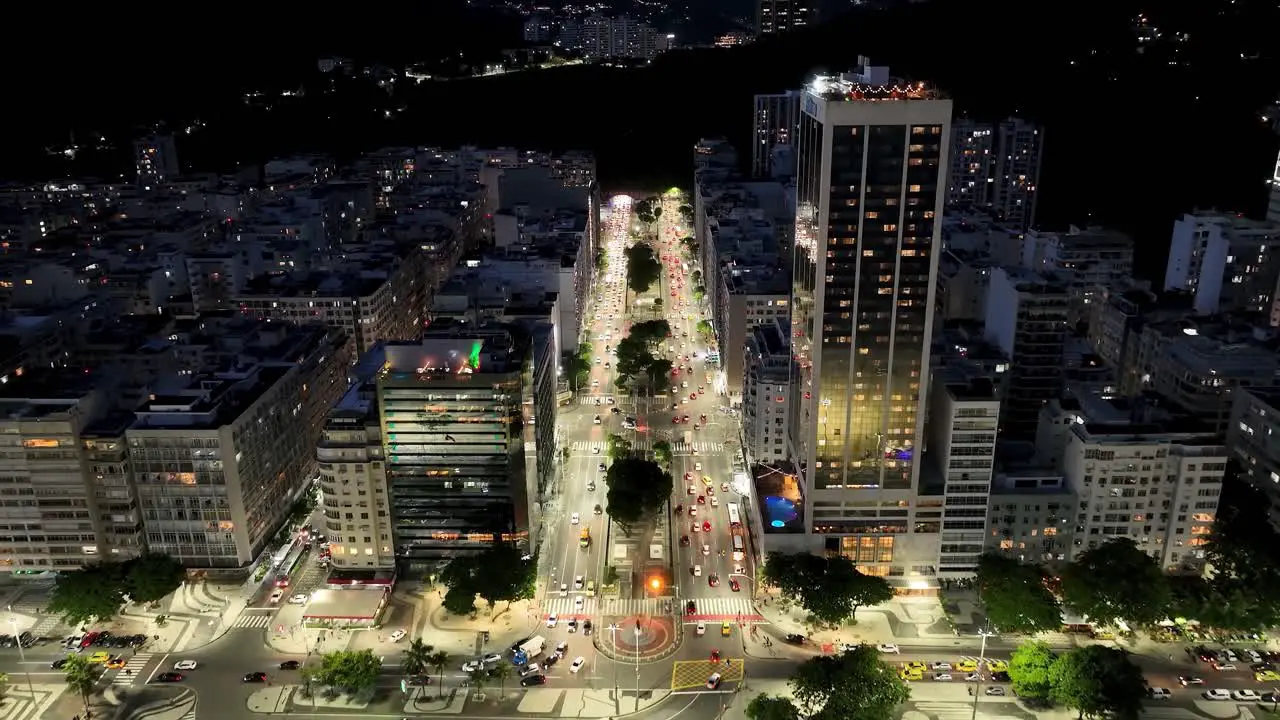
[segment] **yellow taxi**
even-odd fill
[[[126,667],[127,661],[123,658],[118,656],[112,658],[105,663],[107,668],[112,669],[120,669]]]
[[[955,670],[959,672],[973,673],[978,671],[978,665],[977,661],[970,659],[963,659],[955,664]]]
[[[1280,682],[1280,672],[1273,670],[1264,670],[1262,671],[1255,672],[1255,680],[1259,682]]]
[[[107,663],[110,659],[110,654],[107,652],[100,651],[94,653],[88,657],[87,662],[92,663]]]
[[[731,635],[731,625],[729,621],[723,621],[721,628],[721,635],[727,637]]]
[[[912,661],[903,664],[903,668],[900,672],[900,677],[905,680],[922,680],[927,667],[923,662],[917,661]]]
[[[705,475],[701,478],[703,483],[707,486],[713,486],[713,481],[711,477]]]
[[[1009,666],[1007,662],[1002,660],[987,660],[986,663],[987,667],[990,672],[1008,672]]]

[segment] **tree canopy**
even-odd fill
[[[858,607],[888,602],[893,596],[893,592],[885,579],[860,573],[849,558],[841,556],[822,556],[805,553],[789,554],[774,552],[768,555],[764,569],[764,580],[769,584],[780,588],[786,596],[798,599],[799,604],[812,615],[815,622],[826,625],[837,625],[855,618]]]
[[[630,456],[633,450],[632,443],[620,435],[616,434],[611,434],[607,436],[606,442],[607,448],[606,453],[610,460],[616,460]]]
[[[1044,702],[1050,699],[1052,691],[1052,670],[1058,656],[1046,643],[1038,641],[1021,644],[1012,654],[1008,671],[1014,692],[1020,697],[1038,700]]]
[[[1141,712],[1143,699],[1147,698],[1148,690],[1141,669],[1131,661],[1126,651],[1101,645],[1089,645],[1072,650],[1055,661],[1051,670],[1052,698],[1058,702],[1077,711],[1083,717],[1107,717],[1122,720],[1137,720]]]
[[[454,614],[470,614],[474,609],[474,599],[478,595],[492,608],[499,602],[513,602],[534,597],[536,578],[536,564],[532,559],[526,560],[523,553],[513,544],[505,542],[496,542],[480,554],[468,556],[458,556],[451,560],[441,572],[441,581],[448,589],[444,601],[445,609]]]
[[[141,603],[157,602],[170,594],[179,588],[185,577],[185,570],[181,563],[166,554],[148,553],[125,563],[123,579],[124,583],[124,591],[134,602]]]
[[[651,348],[672,334],[669,322],[665,319],[655,319],[640,322],[633,325],[629,332],[629,336],[647,344]]]
[[[123,565],[112,563],[100,563],[86,566],[80,570],[60,573],[57,578],[48,607],[48,611],[62,616],[68,624],[77,625],[88,622],[94,618],[106,620],[114,617],[124,603],[125,573]]]
[[[312,673],[312,678],[315,682],[341,690],[351,695],[358,695],[371,690],[375,687],[382,668],[382,660],[373,654],[371,649],[353,651],[338,651],[324,654],[321,659],[321,663]]]
[[[1165,618],[1170,606],[1170,590],[1166,577],[1155,560],[1141,551],[1130,538],[1117,538],[1087,550],[1061,572],[1061,588],[1066,605],[1097,623],[1112,624],[1122,620],[1132,623],[1151,624]]]
[[[627,286],[632,292],[639,293],[647,292],[660,278],[662,268],[661,263],[651,246],[641,242],[628,247],[624,252],[627,263]]]
[[[761,693],[753,698],[745,709],[745,713],[749,720],[800,720],[799,711],[789,698]]]
[[[668,441],[660,440],[653,443],[652,450],[655,460],[659,464],[669,466],[673,458],[671,445]]]
[[[894,667],[883,661],[875,647],[860,645],[838,655],[814,657],[797,667],[790,681],[799,715],[812,720],[889,720],[894,717],[897,706],[909,699],[911,692]]]
[[[640,200],[636,203],[633,210],[640,221],[650,225],[657,222],[661,217],[663,212],[663,208],[660,197],[651,197]]]
[[[673,477],[655,462],[633,457],[626,457],[614,461],[608,468],[605,481],[608,488],[606,512],[628,535],[631,528],[660,510],[673,491]]]
[[[989,553],[981,556],[978,566],[977,580],[988,621],[1002,632],[1019,633],[1033,633],[1059,629],[1062,622],[1060,604],[1046,586],[1040,569],[1005,556]]]

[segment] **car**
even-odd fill
[[[580,611],[584,610],[584,604],[585,600],[583,596],[580,595],[575,597],[574,604],[575,610]]]
[[[578,525],[580,521],[580,517],[579,513],[575,512],[571,514],[571,525]]]
[[[162,683],[179,682],[185,678],[181,673],[173,672],[164,672],[157,675],[154,680]]]
[[[560,597],[568,597],[568,587],[567,583],[561,583],[560,588]]]
[[[738,592],[742,589],[739,581],[731,577],[729,581],[729,586],[732,592]]]
[[[695,631],[696,636],[701,636],[705,635],[706,627],[705,622],[699,621],[696,626]]]
[[[713,649],[710,654],[709,661],[713,664],[719,664],[721,660],[721,655],[719,649]]]
[[[688,515],[691,517],[696,517],[698,512],[696,506],[691,506],[688,510]]]
[[[537,663],[533,663],[526,666],[519,671],[522,677],[538,673],[542,670]]]
[[[481,662],[486,665],[491,665],[496,664],[502,661],[502,656],[496,653],[492,653],[485,656],[481,659]]]
[[[594,514],[598,516],[603,514],[603,508],[601,504],[596,504],[593,509]]]
[[[1009,668],[1008,662],[1001,660],[986,660],[987,669],[992,672],[1007,672]]]
[[[598,471],[601,472],[606,472],[606,467],[605,463],[602,462],[598,464]]]
[[[584,635],[591,635],[593,631],[593,626],[592,621],[589,619],[585,620],[582,626]]]
[[[718,587],[720,583],[719,577],[717,573],[712,573],[708,575],[708,585],[711,587]]]
[[[280,663],[279,665],[279,669],[284,670],[295,670],[300,669],[301,665],[300,661],[294,660],[288,660]]]
[[[245,674],[242,678],[242,683],[262,683],[267,681],[267,674],[264,672],[258,671],[256,672],[252,672]]]
[[[992,682],[999,682],[1006,683],[1011,681],[1011,679],[1008,672],[993,672],[990,678]]]
[[[689,600],[686,602],[685,611],[687,615],[693,615],[697,614],[697,608],[695,600]]]
[[[121,669],[126,666],[127,662],[122,656],[115,656],[106,661],[105,666],[109,669]]]
[[[790,643],[798,645],[803,645],[808,640],[803,634],[792,633],[784,636],[784,641]]]
[[[567,641],[562,641],[557,645],[553,655],[562,657],[567,653],[568,645]]]
[[[970,659],[962,659],[955,664],[955,670],[967,673],[973,673],[978,671],[978,665],[977,661]]]
[[[397,642],[405,637],[408,633],[403,629],[397,629],[389,635],[390,642]]]
[[[555,613],[548,615],[546,622],[546,628],[553,628],[557,627],[558,623],[558,617]]]
[[[594,597],[595,593],[595,584],[594,580],[587,582],[586,589],[586,593],[588,597]]]
[[[575,674],[579,672],[585,663],[585,657],[581,656],[577,656],[573,661],[570,666],[570,672]]]
[[[1167,700],[1171,698],[1172,694],[1170,690],[1166,688],[1153,687],[1150,688],[1148,693],[1150,698],[1155,699]]]
[[[546,676],[539,674],[537,675],[532,675],[521,678],[520,683],[522,687],[528,687],[542,685],[546,684]]]
[[[1231,695],[1234,700],[1242,702],[1256,702],[1261,700],[1261,695],[1252,689],[1241,689],[1232,691]]]
[[[965,682],[982,682],[983,678],[982,674],[978,672],[970,672],[965,675]]]
[[[695,490],[694,486],[690,485],[691,486],[688,486],[687,494],[689,495],[693,495],[695,494]]]
[[[702,464],[700,461],[696,461],[698,462],[695,462],[695,471],[700,472],[702,469]]]
[[[703,532],[711,532],[711,525],[710,521],[704,520],[702,524],[702,528]]]
[[[949,671],[953,669],[951,664],[947,662],[940,661],[931,663],[930,668],[935,671]]]
[[[276,589],[272,592],[269,598],[269,602],[273,604],[279,603],[282,598],[283,598],[284,594],[283,590]]]
[[[1255,672],[1255,680],[1259,682],[1280,682],[1280,673],[1274,670],[1263,670]]]
[[[483,665],[480,661],[472,660],[464,663],[461,667],[461,671],[464,673],[471,673],[481,669]]]
[[[183,660],[174,664],[173,669],[175,670],[188,671],[196,669],[198,666],[198,662],[194,660]]]
[[[291,604],[306,604],[309,599],[309,595],[300,593],[294,595],[289,598],[288,603]]]
[[[723,621],[721,627],[721,635],[726,637],[731,635],[731,624],[727,621]]]
[[[65,657],[54,660],[50,665],[51,669],[62,669],[69,661],[69,657]]]
[[[933,676],[933,681],[951,681],[953,678],[951,674],[947,672],[936,672]]]
[[[692,575],[696,577],[701,577],[702,574],[701,569],[702,571],[701,565],[694,565],[691,569]]]
[[[709,556],[710,552],[710,548],[709,544],[703,544],[701,551],[704,556]]]
[[[991,686],[984,689],[984,694],[988,696],[1003,696],[1006,694],[1004,688],[999,686]]]
[[[1202,697],[1208,700],[1221,701],[1226,701],[1231,699],[1231,693],[1224,689],[1209,689],[1202,693]]]
[[[594,492],[596,489],[596,484],[594,480],[590,480],[587,484],[586,489],[590,492]]]
[[[593,420],[593,424],[598,425],[602,424],[602,419],[601,415],[598,414],[594,416]]]
[[[1214,668],[1219,671],[1235,671],[1238,669],[1236,665],[1228,662],[1222,663],[1215,663]]]
[[[705,496],[701,495],[698,495],[696,501],[699,504],[705,504],[706,500]]]
[[[578,626],[578,622],[576,618],[574,619],[570,619],[567,623],[567,629],[569,633],[576,633]],[[578,600],[582,600],[579,597]]]
[[[717,689],[721,682],[721,677],[720,673],[712,673],[708,678],[706,682],[706,687],[709,689]]]
[[[110,654],[106,652],[101,651],[95,652],[88,657],[87,662],[94,664],[99,664],[108,662],[111,658]]]
[[[689,535],[682,535],[679,542],[682,547],[686,547],[690,545],[690,539]]]
[[[719,506],[719,499],[716,497],[712,497],[711,500],[711,504],[713,508],[715,508]]]
[[[582,589],[584,586],[584,576],[579,575],[575,577],[574,582],[574,589]]]
[[[696,533],[700,532],[701,527],[696,521],[691,523],[691,532]]]

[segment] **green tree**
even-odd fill
[[[524,553],[510,543],[499,542],[471,559],[476,570],[472,575],[477,592],[489,605],[491,610],[497,602],[506,602],[509,607],[512,602],[534,598],[536,588],[536,563],[524,559]]]
[[[68,624],[78,625],[94,619],[108,620],[116,615],[124,601],[124,573],[121,565],[109,562],[86,566],[79,570],[60,573],[56,581],[48,607],[51,613],[61,615]]]
[[[1019,645],[1012,654],[1008,671],[1014,692],[1020,697],[1046,702],[1052,695],[1052,670],[1058,655],[1043,641],[1034,641]]]
[[[629,335],[618,342],[615,350],[616,360],[614,364],[614,371],[619,378],[631,378],[645,374],[656,358],[644,340]]]
[[[611,586],[618,582],[619,577],[618,572],[615,566],[610,565],[605,567],[602,580],[602,584],[606,586]]]
[[[645,373],[652,387],[656,389],[664,386],[664,382],[671,374],[674,368],[673,364],[670,360],[663,358],[656,358],[646,369]]]
[[[705,339],[711,339],[714,335],[714,330],[712,324],[706,320],[699,320],[696,326],[696,331]]]
[[[652,461],[627,456],[613,462],[606,473],[607,497],[607,512],[629,537],[631,528],[660,510],[671,494],[674,486],[672,476]]]
[[[576,353],[565,353],[564,370],[572,390],[576,392],[579,388],[586,387],[593,360],[590,343],[582,343]]]
[[[693,290],[692,297],[695,302],[700,302],[704,299],[705,295],[705,287],[701,285],[697,285]]]
[[[437,682],[437,688],[441,687],[443,680],[443,671],[453,658],[445,651],[439,650],[430,654],[426,664],[438,672]]]
[[[774,552],[767,556],[764,571],[764,579],[767,584],[780,588],[785,596],[794,598],[811,615],[813,622],[824,625],[838,625],[855,618],[858,607],[886,602],[894,596],[892,590],[885,579],[861,574],[847,557],[839,556],[826,557],[806,553],[788,554]]]
[[[483,691],[488,682],[489,678],[488,672],[484,667],[480,667],[473,670],[468,673],[469,683],[474,689],[475,694],[483,694]]]
[[[627,261],[627,288],[633,292],[638,293],[646,292],[660,279],[662,268],[661,263],[650,245],[643,243],[637,243],[623,251]]]
[[[1178,601],[1175,606],[1183,616],[1196,619],[1205,625],[1224,629],[1259,630],[1280,625],[1280,537],[1270,523],[1267,509],[1270,505],[1261,490],[1238,478],[1238,464],[1230,462],[1223,484],[1223,493],[1212,532],[1205,547],[1208,569],[1207,578],[1177,578],[1175,590]]]
[[[797,667],[790,681],[800,715],[813,720],[844,720],[851,717],[860,720],[888,720],[895,716],[896,707],[910,698],[910,691],[894,667],[883,661],[875,648],[865,645],[860,645],[839,655],[814,657]]]
[[[1140,668],[1131,662],[1126,651],[1099,645],[1091,645],[1074,649],[1054,662],[1051,673],[1053,689],[1052,698],[1058,702],[1077,711],[1079,717],[1107,717],[1122,720],[1137,720],[1142,710],[1142,702],[1148,695],[1148,689]]]
[[[455,615],[470,615],[475,612],[475,604],[476,592],[473,582],[469,580],[464,584],[449,586],[442,601],[442,607],[448,612]]]
[[[350,695],[358,695],[368,692],[375,687],[382,670],[382,661],[369,649],[355,651],[338,651],[324,654],[316,677],[321,683],[341,690]]]
[[[684,237],[679,241],[684,259],[688,260],[697,253],[697,245],[695,239],[692,237]]]
[[[753,698],[745,708],[745,713],[749,720],[800,720],[799,711],[791,700],[781,696],[764,694],[762,693]]]
[[[499,688],[499,697],[505,696],[505,682],[510,679],[513,673],[513,669],[511,665],[505,662],[499,662],[489,670],[490,677],[498,682]]]
[[[632,443],[620,435],[614,434],[609,434],[606,440],[606,453],[610,460],[617,460],[631,456],[632,452]]]
[[[695,286],[702,285],[702,274],[700,270],[694,270],[691,274],[691,281]]]
[[[430,661],[434,652],[434,646],[425,643],[421,638],[413,638],[403,652],[401,660],[401,668],[406,676],[416,676],[423,675],[430,666]]]
[[[1061,589],[1066,604],[1096,623],[1113,624],[1121,620],[1142,624],[1152,624],[1166,617],[1170,604],[1170,591],[1166,577],[1155,560],[1143,552],[1129,538],[1118,538],[1087,550],[1061,572]]]
[[[669,467],[673,457],[671,444],[664,440],[653,443],[652,450],[655,460],[660,464]]]
[[[68,655],[62,668],[67,686],[80,697],[85,709],[85,715],[89,716],[89,699],[95,688],[99,678],[101,666],[95,663],[90,663],[87,656],[81,655]]]
[[[1008,557],[988,552],[979,559],[977,578],[988,621],[1003,632],[1016,633],[1033,633],[1060,629],[1062,623],[1059,603],[1046,586],[1040,569]]]
[[[180,587],[185,577],[185,570],[181,563],[166,554],[147,553],[126,563],[124,569],[124,592],[136,603],[148,603],[157,602],[172,593]]]
[[[692,225],[694,222],[694,211],[693,207],[687,204],[681,204],[678,209],[681,221],[686,225]]]
[[[664,319],[642,321],[633,325],[628,335],[646,344],[650,350],[672,334],[672,330],[668,321]]]

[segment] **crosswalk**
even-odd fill
[[[588,615],[617,615],[621,616],[670,614],[682,611],[685,600],[668,601],[656,599],[614,599],[586,598],[581,609],[575,607],[575,597],[558,597],[546,599],[543,604],[543,615],[554,614],[561,616]],[[757,614],[749,599],[741,597],[716,597],[718,598],[695,599],[698,615],[733,616],[753,616]]]
[[[267,614],[241,614],[237,619],[233,625],[234,628],[264,629],[269,626],[271,619],[271,615]]]
[[[141,680],[145,682],[144,671],[154,654],[142,652],[134,655],[122,669],[118,670],[111,684],[118,685],[132,685]]]
[[[723,442],[697,441],[692,443],[678,442],[671,443],[673,454],[712,454],[725,452],[726,446]],[[609,444],[605,441],[574,441],[572,445],[572,452],[579,454],[607,454]],[[648,441],[634,441],[632,445],[633,450],[644,452],[652,450],[652,443]]]

